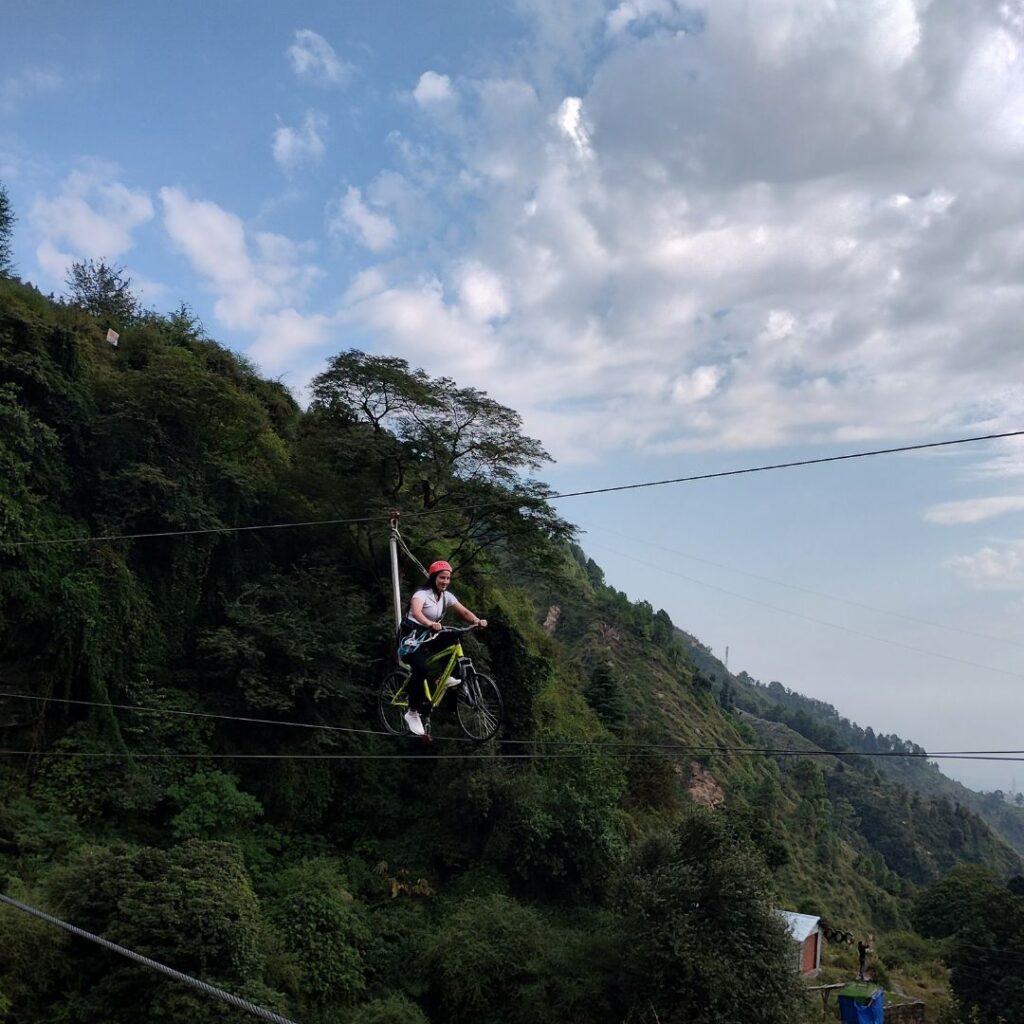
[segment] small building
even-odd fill
[[[820,969],[822,938],[820,917],[787,911],[780,911],[794,945],[794,965],[802,977],[815,977]]]

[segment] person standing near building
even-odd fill
[[[862,938],[857,942],[858,958],[858,981],[866,981],[867,955],[871,950],[871,946],[872,936],[869,935],[866,939]]]

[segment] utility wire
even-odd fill
[[[377,730],[339,726],[317,723],[300,722],[176,709],[151,707],[108,702],[99,702],[76,699],[34,695],[10,691],[0,691],[0,698],[11,698],[46,703],[56,703],[135,712],[231,721],[253,724],[260,724],[358,734],[387,736],[392,734]]]
[[[598,544],[599,548],[624,559],[658,571],[770,610],[877,642],[984,671],[1024,680],[1024,674],[974,662],[954,656],[883,637],[772,604],[666,568],[662,565],[635,558],[613,548]]]
[[[201,980],[176,970],[150,958],[87,931],[10,897],[0,894],[0,902],[101,946],[107,949],[205,993],[261,1019],[277,1024],[296,1024],[295,1021]]]
[[[928,759],[935,757],[967,757],[1001,755],[1024,755],[1024,750],[945,750],[933,752],[866,751],[835,749],[798,750],[793,748],[738,746],[668,742],[536,738],[532,739],[499,739],[493,741],[498,745],[564,746],[600,749],[654,750],[673,752],[740,754],[772,754],[785,753],[797,755],[823,756],[894,757]],[[385,731],[223,714],[35,695],[11,691],[0,691],[0,698],[19,699],[43,703],[54,703],[155,714],[192,717],[378,736],[400,739],[404,738]],[[476,742],[466,737],[434,737],[445,742]]]
[[[849,453],[843,455],[822,457],[690,476],[555,494],[547,496],[547,500],[583,496],[654,487],[741,475],[865,458],[883,455],[903,453],[951,446],[982,441],[1024,436],[1024,430],[960,438],[942,441]],[[412,513],[412,515],[432,514],[428,513]]]
[[[497,739],[493,741],[500,745],[539,746],[583,746],[594,750],[658,751],[689,754],[720,754],[805,755],[812,757],[913,758],[928,760],[935,758],[974,758],[1017,755],[1024,756],[1024,750],[907,752],[895,751],[817,750],[805,751],[783,746],[732,746],[722,743],[695,743],[632,741],[628,739],[568,739],[539,738],[535,739]],[[213,712],[181,711],[171,708],[155,708],[96,700],[80,700],[70,697],[46,697],[31,693],[20,693],[10,690],[0,690],[0,698],[37,701],[41,703],[60,703],[88,708],[100,708],[154,715],[180,715],[192,718],[218,719],[229,722],[243,722],[303,729],[321,729],[331,732],[344,732],[398,739],[408,738],[380,729],[357,729],[339,725],[329,725],[312,722],[291,722],[281,719],[255,718],[239,715],[220,715]],[[438,736],[432,738],[444,742],[476,742],[465,736]],[[225,757],[229,755],[200,755],[194,757]]]
[[[664,552],[743,576],[817,597],[821,597],[856,608],[949,632],[954,632],[980,639],[994,641],[1024,648],[1024,643],[1007,638],[919,618],[889,609],[882,609],[853,600],[733,567],[707,559],[638,537],[630,537],[603,527],[583,527],[588,532],[595,530],[626,541],[637,542]]]
[[[183,530],[160,531],[130,534],[112,534],[83,537],[40,539],[11,542],[9,546],[15,548],[46,546],[57,546],[142,539],[231,533],[249,531],[284,529],[321,526],[361,524],[377,521],[384,517],[378,516],[364,516],[364,517],[267,524],[198,528]]]
[[[566,498],[588,496],[678,484],[887,455],[926,450],[991,440],[1024,436],[1024,430],[958,438],[949,440],[865,451],[673,478],[567,492],[539,495],[536,500],[549,502]],[[352,518],[286,523],[215,527],[130,534],[116,534],[71,538],[36,539],[9,542],[11,548],[97,543],[101,542],[225,533],[332,525],[346,525],[388,521],[388,516],[380,514]],[[471,511],[527,504],[528,499],[521,497],[510,498],[474,505],[447,506],[403,514],[406,519],[446,514],[455,511]]]
[[[94,759],[172,759],[193,760],[214,759],[237,760],[308,760],[312,761],[411,760],[420,758],[422,754],[368,754],[290,753],[286,754],[146,752],[116,751],[111,752],[54,750],[47,751],[0,748],[0,755],[34,757],[78,757]],[[716,753],[735,756],[839,757],[844,756],[871,757],[901,757],[922,760],[970,760],[1004,762],[1024,762],[1024,756],[1006,756],[972,752],[952,753],[897,754],[892,752],[876,753],[835,750],[805,750],[790,748],[681,747],[673,748],[680,753]],[[453,754],[432,754],[435,759],[460,760],[570,760],[591,757],[591,753],[557,751],[533,753]],[[609,757],[639,758],[664,756],[661,749],[641,748],[637,750],[606,750]]]

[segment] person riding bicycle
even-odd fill
[[[458,633],[444,630],[442,621],[447,610],[452,609],[464,619],[475,626],[486,627],[487,622],[462,605],[449,589],[452,572],[451,564],[439,559],[428,566],[428,583],[413,593],[408,611],[402,622],[400,633],[400,656],[412,670],[408,686],[409,706],[404,718],[411,732],[418,736],[425,736],[424,717],[429,713],[430,705],[425,686],[428,674],[427,661],[431,654],[458,639]],[[451,679],[448,685],[457,685],[459,680]]]

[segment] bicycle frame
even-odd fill
[[[456,695],[456,711],[459,727],[472,741],[483,742],[492,738],[500,727],[503,716],[503,704],[499,690],[490,678],[477,672],[470,657],[466,656],[460,640],[449,638],[447,646],[429,652],[422,663],[427,671],[423,694],[427,702],[426,709],[428,714],[438,707],[449,689],[453,689]],[[382,681],[378,701],[378,713],[386,732],[395,735],[405,734],[407,722],[402,722],[402,714],[409,706],[408,684],[411,678],[407,671],[393,671]],[[466,629],[453,628],[452,632],[463,633],[477,627],[473,626]],[[451,686],[456,675],[461,685]]]
[[[457,641],[427,658],[427,665],[430,670],[425,684],[426,694],[432,708],[437,708],[447,689],[447,682],[459,661],[465,655],[461,642]],[[440,673],[433,680],[433,690],[431,686],[431,677],[435,675],[435,667],[442,662],[444,666]]]
[[[427,658],[428,674],[425,683],[425,691],[432,710],[438,706],[448,689],[446,685],[459,661],[464,658],[471,668],[471,660],[466,657],[461,642],[457,640],[452,644],[432,654]],[[393,704],[400,707],[408,705],[407,681],[392,700]],[[457,632],[469,632],[477,627],[453,627]],[[444,666],[437,675],[438,665]]]

